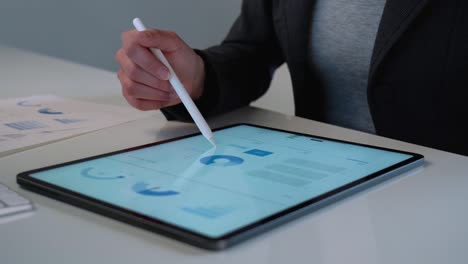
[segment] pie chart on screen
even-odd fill
[[[121,179],[125,178],[125,176],[119,175],[107,175],[103,172],[100,172],[96,170],[95,171],[93,167],[88,167],[81,170],[80,174],[84,177],[97,180],[110,180]]]
[[[200,163],[210,166],[217,166],[221,167],[234,166],[242,164],[245,161],[241,158],[236,156],[226,155],[213,155],[211,156],[207,156],[200,159]]]

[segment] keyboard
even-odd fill
[[[6,186],[0,183],[0,217],[4,216],[8,216],[33,210],[33,204],[28,200]]]

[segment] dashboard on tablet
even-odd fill
[[[109,203],[212,238],[220,237],[230,232],[353,182],[413,157],[408,154],[304,135],[247,125],[240,125],[216,131],[217,148],[214,148],[200,135],[75,163],[32,173],[31,177],[104,202]]]

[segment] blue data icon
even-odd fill
[[[56,115],[63,114],[63,112],[57,111],[55,111],[50,108],[42,108],[37,111],[42,114]]]
[[[158,186],[150,187],[150,184],[143,182],[137,182],[137,183],[133,185],[132,190],[137,193],[142,195],[149,196],[167,196],[176,195],[180,193],[172,190],[164,190],[166,191],[160,190],[162,188]]]
[[[251,149],[253,150],[245,151],[244,153],[257,156],[262,157],[263,157],[273,154],[273,152],[257,149]]]

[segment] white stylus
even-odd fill
[[[197,126],[205,138],[214,146],[216,146],[214,139],[214,136],[209,126],[190,96],[178,77],[166,58],[160,49],[154,48],[149,48],[152,52],[168,69],[170,73],[170,77],[169,81],[179,97],[191,116]],[[139,18],[133,18],[133,24],[138,31],[143,31],[147,29]]]

